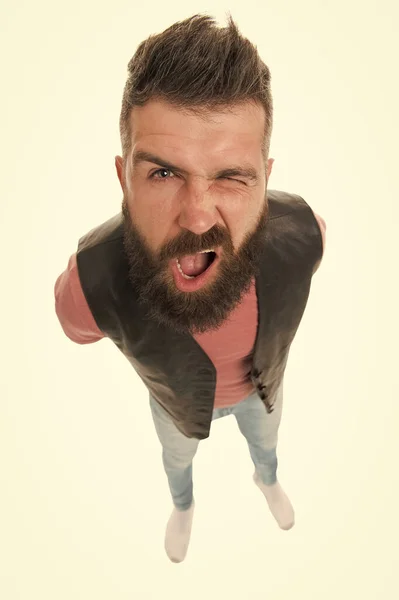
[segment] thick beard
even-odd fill
[[[184,293],[176,288],[172,274],[168,268],[169,259],[177,254],[167,254],[169,248],[160,254],[159,259],[153,256],[141,234],[133,223],[125,199],[122,204],[122,211],[124,219],[124,247],[129,265],[129,279],[138,296],[139,301],[146,309],[147,317],[161,325],[184,334],[202,333],[219,328],[241,301],[243,297],[249,290],[253,279],[259,272],[259,261],[264,246],[268,212],[268,205],[266,200],[254,232],[247,236],[239,251],[235,253],[230,239],[226,230],[216,226],[201,236],[199,248],[223,246],[223,254],[213,281],[196,292]],[[190,241],[194,240],[193,234],[186,232],[185,236],[191,236]],[[196,244],[190,244],[191,250]]]

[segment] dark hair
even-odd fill
[[[205,115],[215,109],[228,110],[233,105],[248,101],[261,104],[265,111],[265,128],[263,146],[264,157],[268,156],[273,120],[273,104],[270,86],[271,77],[269,69],[260,58],[256,46],[240,34],[237,26],[229,14],[227,27],[221,28],[216,25],[214,19],[207,15],[198,14],[174,24],[161,33],[150,36],[139,45],[134,55],[128,64],[128,78],[124,88],[120,121],[120,132],[123,156],[126,157],[131,148],[130,114],[133,106],[142,106],[151,99],[160,99],[188,112]]]

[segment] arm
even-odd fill
[[[55,303],[55,310],[60,323],[65,334],[73,341],[79,344],[87,344],[95,342],[105,337],[96,324],[86,300],[81,286],[78,272],[75,253],[70,257],[67,268],[57,279],[54,287]]]

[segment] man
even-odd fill
[[[234,413],[241,433],[246,437],[255,469],[254,478],[280,528],[287,530],[294,525],[294,509],[277,479],[277,437],[282,411],[284,373],[290,346],[304,312],[312,278],[322,258],[325,224],[298,195],[267,189],[273,161],[269,154],[273,112],[269,70],[251,43],[241,35],[230,16],[227,28],[218,28],[210,17],[195,15],[142,42],[131,61],[119,119],[123,155],[114,160],[124,197],[120,213],[82,237],[64,272],[55,284],[56,312],[66,335],[79,344],[91,343],[108,336],[126,356],[148,388],[151,411],[163,452],[163,462],[174,505],[166,530],[165,549],[171,561],[181,562],[187,554],[194,511],[192,463],[200,440],[209,436],[212,420]]]

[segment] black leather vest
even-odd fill
[[[79,240],[77,255],[78,272],[84,294],[99,329],[112,340],[129,361],[153,396],[171,416],[178,429],[188,437],[204,439],[209,436],[213,410],[216,381],[216,369],[207,355],[190,334],[181,334],[149,320],[128,278],[128,265],[123,246],[123,221],[120,213],[88,233]],[[269,212],[264,251],[260,258],[260,274],[256,278],[256,290],[258,305],[258,318],[257,333],[248,374],[268,412],[272,411],[276,393],[283,378],[290,347],[302,318],[308,300],[313,272],[322,255],[322,239],[318,224],[311,209],[303,199],[296,195],[268,189]]]

